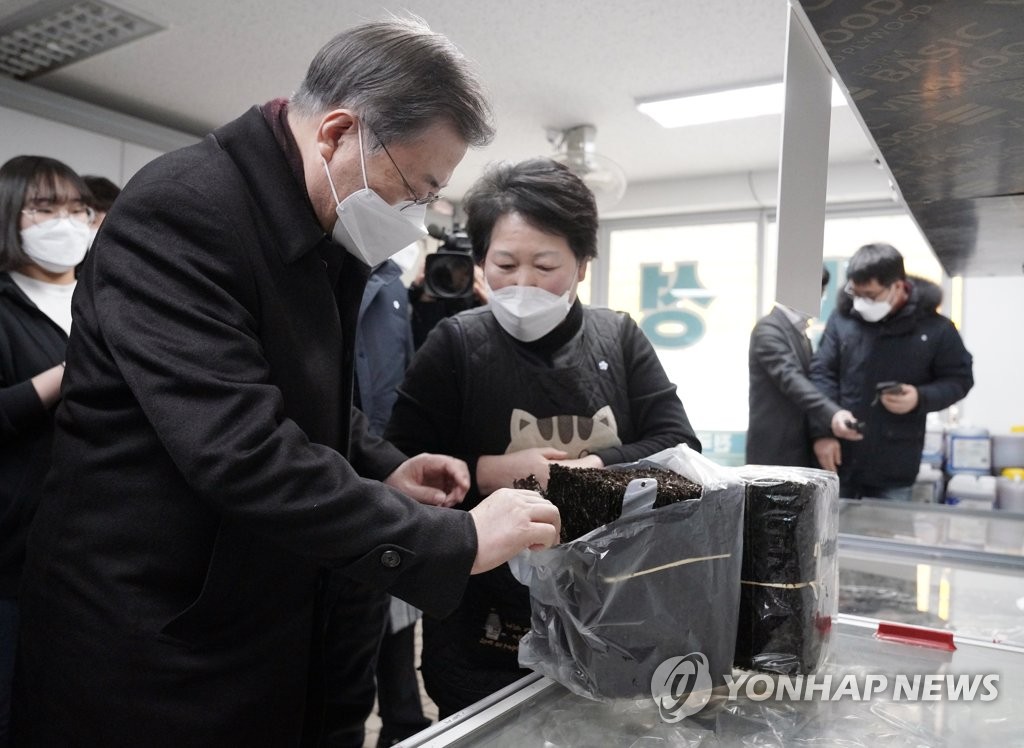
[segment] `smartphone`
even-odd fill
[[[846,420],[845,425],[849,428],[862,434],[865,426],[865,421],[855,420]]]
[[[884,381],[876,384],[876,393],[881,394],[903,394],[904,390],[903,384],[897,381]]]

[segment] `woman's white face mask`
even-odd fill
[[[90,243],[90,230],[88,224],[65,217],[48,220],[21,230],[20,234],[22,247],[26,255],[38,266],[52,273],[64,273],[73,269],[83,261]]]
[[[321,157],[336,206],[337,219],[331,237],[349,252],[371,267],[380,264],[407,246],[428,235],[424,225],[426,214],[426,205],[413,205],[402,211],[389,204],[368,186],[365,167],[365,160],[360,129],[357,133],[359,138],[360,158],[364,187],[340,201],[328,168],[327,161]]]
[[[496,290],[491,289],[488,283],[489,303],[492,312],[501,327],[514,338],[523,342],[530,342],[540,339],[552,331],[567,317],[577,283],[575,277],[569,288],[563,294],[558,295],[536,286],[509,285]]]

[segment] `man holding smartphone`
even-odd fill
[[[823,466],[839,472],[841,497],[909,500],[920,465],[927,412],[942,410],[962,399],[973,386],[972,360],[951,320],[937,313],[942,289],[927,280],[906,277],[902,255],[891,245],[878,243],[863,246],[852,256],[847,269],[847,283],[826,326],[821,345],[811,364],[811,379],[825,395],[855,415],[863,440],[841,441],[823,433],[815,442],[815,453]]]

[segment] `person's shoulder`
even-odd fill
[[[464,310],[445,319],[444,322],[448,322],[469,328],[473,328],[495,324],[496,322],[489,306],[484,305]]]
[[[590,320],[596,322],[608,324],[608,323],[636,327],[636,322],[628,312],[599,306],[581,305],[584,320]]]
[[[959,332],[955,323],[949,318],[934,310],[929,313],[921,315],[917,320],[917,328],[921,330],[932,329],[947,334],[954,334],[959,336]]]
[[[465,339],[473,336],[488,335],[492,333],[497,324],[488,306],[481,306],[462,311],[442,319],[431,329],[431,334],[438,331],[439,335],[433,337],[443,337],[449,339]]]
[[[755,322],[754,331],[764,331],[767,329],[785,329],[785,325],[792,325],[778,306],[774,306],[771,311],[761,317]]]

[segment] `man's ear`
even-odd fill
[[[321,120],[316,132],[318,153],[329,162],[346,137],[359,137],[359,127],[357,117],[350,109],[336,109],[327,113]]]

